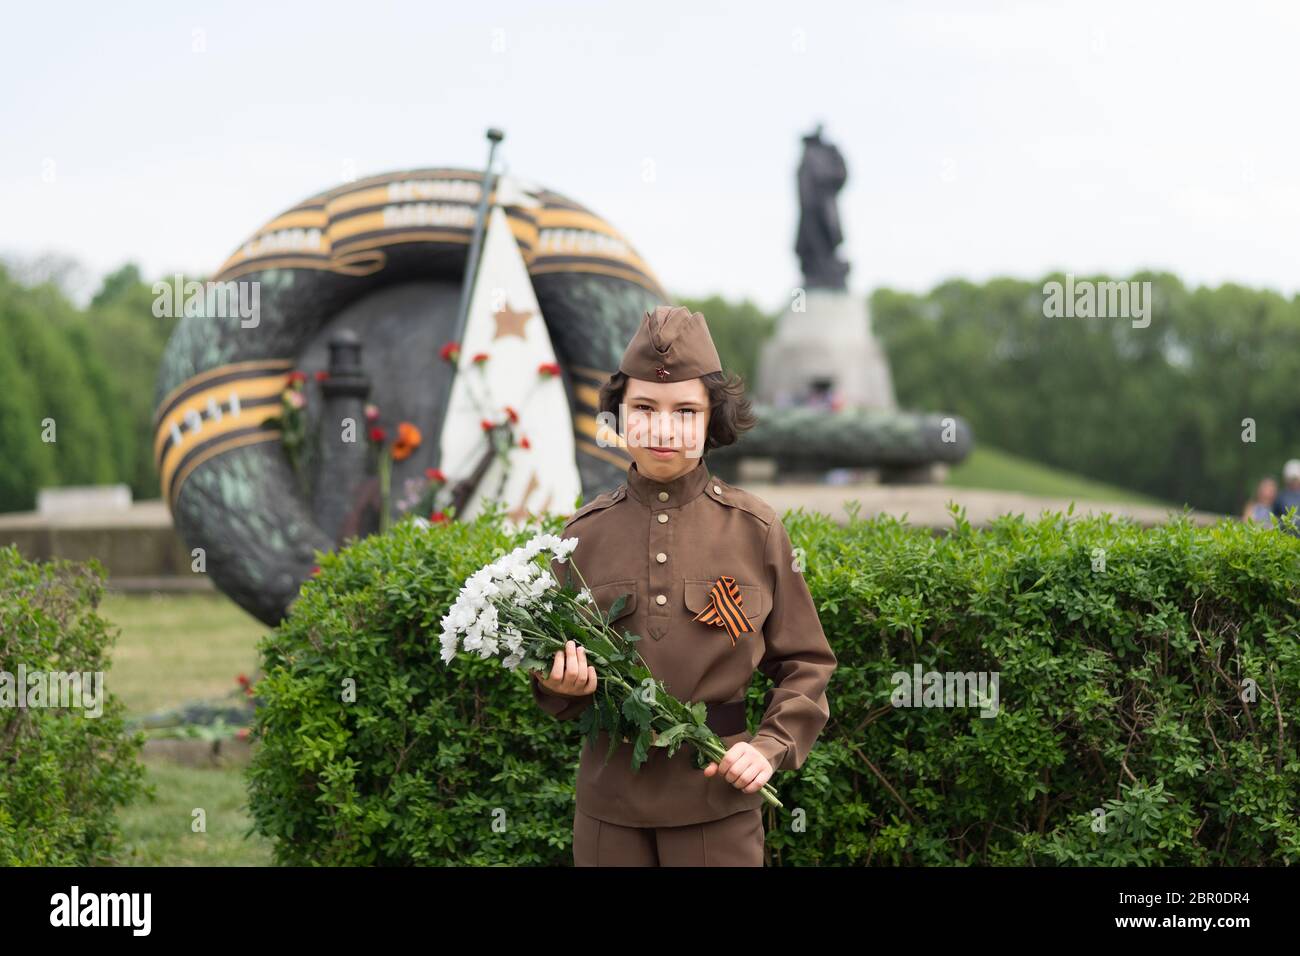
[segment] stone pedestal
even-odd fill
[[[766,343],[762,351],[755,390],[759,401],[779,407],[814,406],[841,409],[893,410],[897,408],[889,366],[871,328],[866,300],[847,291],[811,288],[803,301],[805,311],[788,310],[779,320],[775,336]]]

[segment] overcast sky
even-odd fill
[[[847,158],[850,180],[840,198],[852,290],[925,288],[948,277],[1039,276],[1049,270],[1125,274],[1146,267],[1171,270],[1193,284],[1235,281],[1295,294],[1300,284],[1300,3],[1085,2],[1063,3],[890,2],[686,3],[29,3],[8,7],[1,45],[0,254],[29,258],[46,252],[75,256],[96,276],[134,260],[150,278],[177,270],[210,274],[249,233],[287,207],[347,178],[427,165],[482,166],[488,125],[507,131],[501,154],[511,172],[573,197],[620,228],[673,294],[746,296],[779,309],[801,277],[792,244],[798,211],[793,183],[802,135],[819,121]]]

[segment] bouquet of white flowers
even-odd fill
[[[628,598],[618,596],[607,613],[601,613],[580,571],[568,558],[579,541],[544,533],[468,577],[449,613],[442,618],[441,657],[448,664],[460,649],[487,658],[500,655],[505,668],[549,671],[554,654],[572,640],[584,647],[588,662],[597,668],[598,685],[592,705],[583,712],[578,724],[593,747],[602,728],[610,735],[606,762],[624,738],[633,743],[632,767],[635,771],[646,761],[651,746],[666,747],[671,756],[685,741],[693,746],[699,767],[722,759],[728,748],[706,722],[707,710],[705,702],[683,703],[670,695],[649,669],[634,646],[640,637],[625,631],[620,635],[611,625]],[[563,586],[551,573],[549,555],[569,570]],[[783,806],[769,783],[761,789],[764,799],[775,807]],[[572,587],[575,573],[582,588]]]

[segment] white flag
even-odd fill
[[[450,485],[472,475],[491,450],[483,422],[512,421],[516,441],[504,464],[499,457],[493,461],[458,518],[472,519],[489,499],[502,500],[513,523],[546,512],[569,513],[582,488],[576,462],[571,408],[560,375],[542,373],[541,367],[556,364],[556,356],[525,265],[503,209],[494,204],[489,215],[477,277],[471,300],[441,440],[441,463]]]

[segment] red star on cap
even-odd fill
[[[670,373],[666,367],[662,365],[658,365],[655,369],[655,373],[660,380],[666,379]]]

